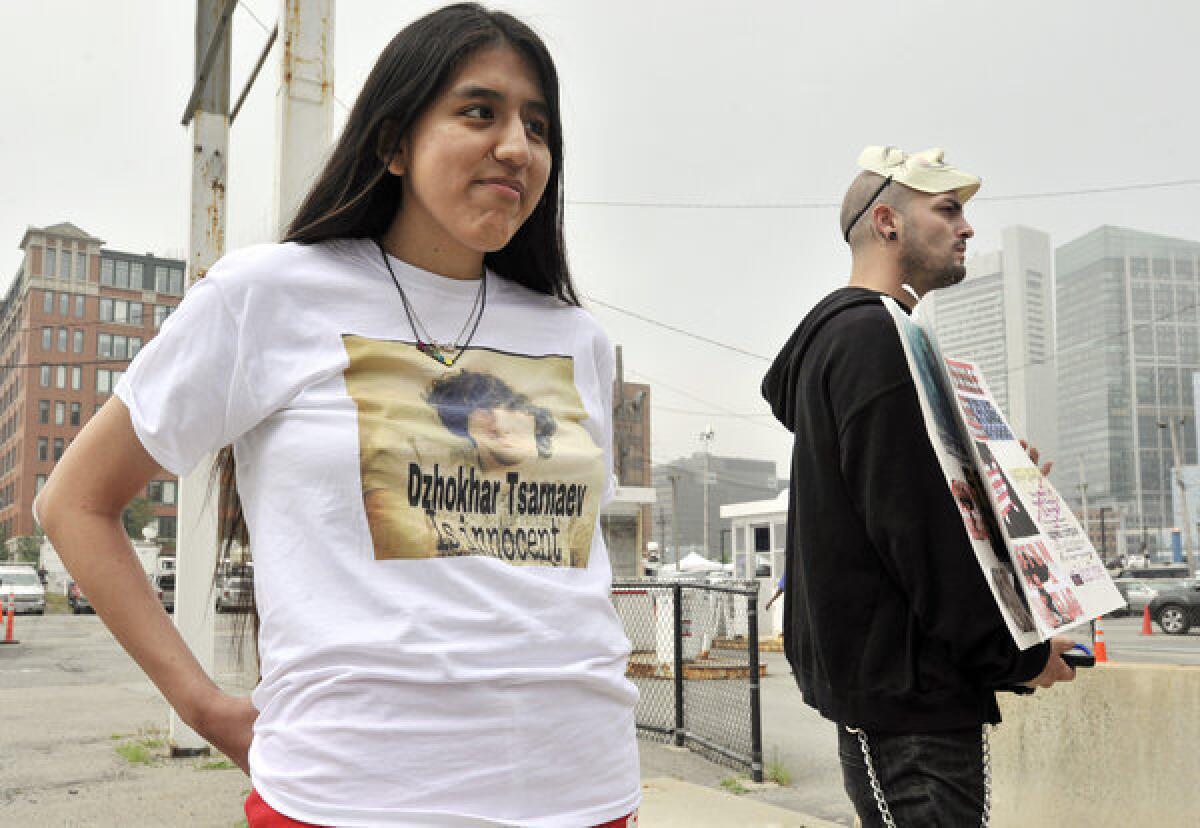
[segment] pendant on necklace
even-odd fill
[[[435,343],[427,343],[418,341],[417,346],[418,350],[446,367],[451,367],[457,359],[457,355],[453,360],[448,360],[440,346]]]

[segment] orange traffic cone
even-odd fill
[[[0,644],[18,644],[19,642],[13,637],[13,627],[15,607],[15,596],[10,592],[8,603],[6,625],[6,631],[4,639],[0,640]],[[3,610],[3,599],[0,597],[0,610]],[[4,612],[0,611],[0,616],[3,616]]]
[[[1095,635],[1094,642],[1094,654],[1096,663],[1107,663],[1108,659],[1106,645],[1101,619],[1097,618],[1094,622]]]
[[[1153,635],[1150,611],[1148,605],[1144,606],[1142,630],[1140,634],[1146,636]]]

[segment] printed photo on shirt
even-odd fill
[[[587,567],[606,472],[601,448],[583,426],[587,415],[574,383],[574,360],[565,356],[528,356],[471,348],[451,367],[430,359],[410,343],[343,335],[349,363],[345,371],[346,388],[357,409],[363,503],[377,560],[488,556],[519,566]]]

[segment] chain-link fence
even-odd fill
[[[637,726],[644,737],[689,747],[718,762],[749,769],[755,781],[763,781],[760,691],[761,668],[758,649],[757,582],[727,581],[716,583],[644,581],[615,581],[611,597],[633,649],[626,674],[641,692],[636,714]]]

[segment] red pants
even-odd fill
[[[244,809],[246,814],[249,828],[321,828],[310,823],[306,823],[294,820],[277,812],[261,799],[256,790],[252,789],[245,803]],[[637,811],[631,814],[593,827],[595,828],[637,828],[638,822]]]

